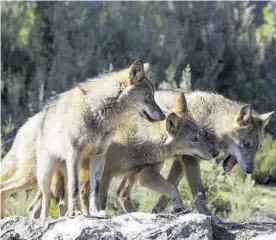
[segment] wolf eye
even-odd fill
[[[189,139],[193,142],[197,142],[198,140],[199,139],[195,136],[194,136]]]
[[[245,140],[243,140],[243,144],[246,149],[249,149],[250,147],[250,142]]]
[[[150,94],[146,94],[146,97],[149,101],[151,99],[151,95]]]

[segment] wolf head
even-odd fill
[[[173,150],[176,154],[183,155],[188,155],[207,160],[215,157],[219,154],[218,150],[214,148],[212,144],[208,142],[204,136],[203,131],[199,124],[195,121],[189,113],[188,110],[184,94],[181,92],[177,94],[171,112],[166,119],[166,129],[168,133],[172,136],[173,140]]]
[[[247,173],[252,173],[254,169],[254,158],[256,153],[262,144],[264,139],[264,129],[274,112],[270,112],[265,114],[258,114],[253,111],[251,105],[243,105],[238,111],[234,117],[232,127],[231,125],[230,130],[224,137],[226,145],[224,146],[226,154],[226,158],[224,159],[223,166],[224,170],[228,172],[238,163],[243,171]]]
[[[142,116],[152,122],[164,120],[166,117],[160,108],[155,101],[154,96],[154,88],[152,84],[145,76],[145,75],[149,68],[149,64],[144,64],[141,60],[137,60],[132,64],[130,68],[127,69],[127,78],[123,79],[122,82],[126,92],[128,101],[129,104],[133,104],[140,114]]]

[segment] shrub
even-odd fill
[[[264,144],[261,150],[257,153],[255,161],[255,169],[253,174],[253,178],[255,179],[257,183],[261,184],[265,184],[271,182],[276,182],[276,140],[273,140],[273,139],[271,135],[267,135],[265,139]]]

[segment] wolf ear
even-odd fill
[[[179,125],[179,121],[178,117],[175,113],[171,113],[166,119],[166,129],[171,135],[171,133],[176,134],[178,131]]]
[[[145,76],[144,64],[142,60],[136,60],[130,68],[130,84],[133,85],[137,84],[143,81],[143,80]]]
[[[188,111],[186,100],[185,96],[183,92],[179,92],[181,93],[177,93],[172,109],[172,113],[173,112],[181,116],[184,116]]]
[[[249,122],[252,116],[252,106],[249,104],[245,104],[247,105],[244,105],[240,108],[235,117],[235,122],[239,124],[241,126],[246,126]]]
[[[269,122],[269,121],[274,113],[274,111],[271,111],[273,112],[269,112],[264,114],[259,115],[259,119],[262,121],[263,125],[263,127],[267,126]]]

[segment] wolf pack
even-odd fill
[[[213,216],[208,206],[205,192],[200,173],[200,160],[221,159],[224,172],[230,172],[237,163],[243,172],[250,174],[254,171],[254,157],[264,141],[264,130],[274,112],[260,114],[255,111],[250,104],[238,103],[213,92],[196,91],[185,93],[180,89],[164,89],[156,90],[148,78],[149,65],[138,59],[129,67],[120,71],[107,73],[85,81],[58,95],[40,112],[30,118],[18,131],[11,148],[1,162],[1,218],[5,217],[5,202],[10,195],[17,192],[37,188],[37,192],[28,209],[29,217],[44,219],[48,217],[51,200],[55,199],[59,203],[60,216],[74,217],[80,214],[96,216],[104,214],[107,203],[109,187],[114,176],[121,176],[122,180],[116,193],[124,212],[138,211],[131,200],[132,187],[137,181],[143,186],[158,192],[162,195],[152,210],[155,214],[164,211],[170,200],[175,212],[184,213],[189,212],[189,208],[183,204],[177,185],[185,174],[199,213]],[[168,177],[165,179],[160,172],[166,159],[173,161]]]

